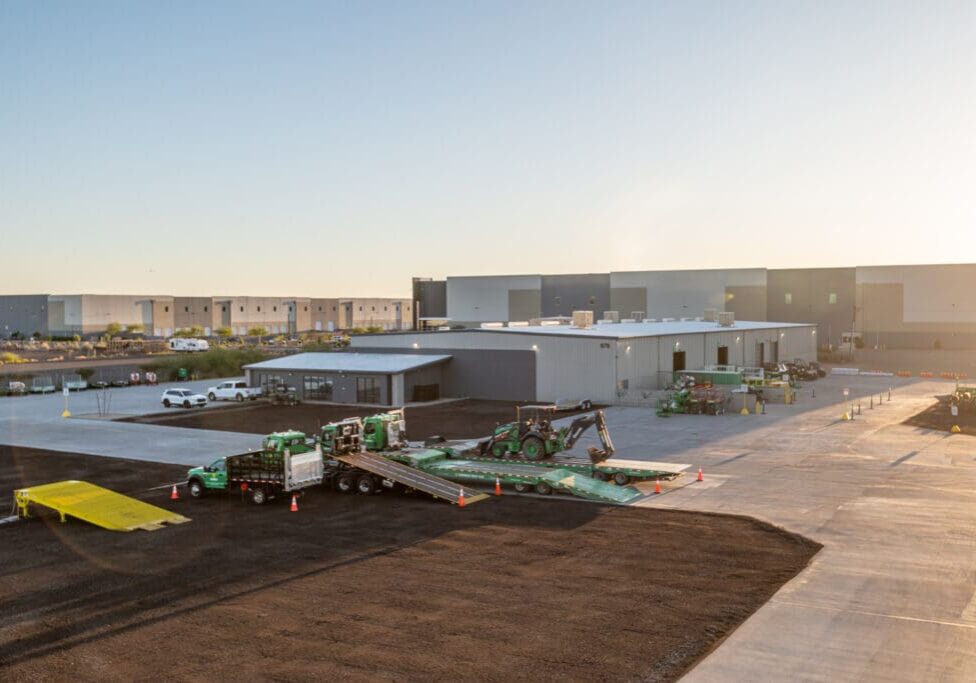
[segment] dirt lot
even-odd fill
[[[949,432],[953,425],[959,425],[962,434],[976,435],[976,413],[972,412],[961,407],[958,416],[952,417],[948,401],[949,395],[939,396],[936,403],[906,420],[904,424],[912,426]]]
[[[201,412],[180,412],[132,418],[131,421],[152,423],[183,427],[265,434],[293,427],[308,434],[316,434],[322,424],[348,417],[371,415],[381,411],[375,407],[302,404],[298,406],[271,406],[263,402],[241,407],[232,406],[221,410]],[[503,401],[465,400],[405,409],[408,437],[413,440],[421,440],[433,435],[439,435],[451,439],[488,436],[498,424],[514,421],[515,417],[515,403]],[[574,415],[581,411],[559,412],[560,417]]]
[[[166,491],[147,488],[182,477],[182,468],[110,459],[0,447],[0,506],[9,506],[11,488],[67,478],[83,478],[183,512],[194,521],[155,532],[110,533],[82,523],[45,518],[0,526],[0,678],[27,680],[185,679],[300,680],[311,678],[368,680],[515,679],[673,680],[716,644],[806,564],[819,546],[751,519],[505,496],[460,509],[417,496],[344,496],[318,489],[302,498],[298,514],[289,512],[286,500],[259,508],[227,495],[170,504]]]

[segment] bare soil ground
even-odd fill
[[[114,459],[0,447],[0,506],[9,504],[14,487],[79,477],[187,514],[194,521],[154,532],[112,533],[74,520],[62,525],[49,515],[0,527],[0,680],[303,680],[312,679],[389,680],[482,679],[675,680],[807,564],[819,546],[803,538],[746,518],[504,496],[461,509],[418,496],[345,496],[317,489],[303,497],[295,514],[283,499],[259,508],[227,495],[169,503],[167,489],[148,490],[184,476],[183,468]]]
[[[129,421],[195,428],[265,434],[292,428],[302,431],[309,435],[316,434],[322,424],[354,416],[366,416],[381,412],[380,408],[351,405],[303,404],[296,406],[272,406],[263,402],[200,412],[173,412],[127,419]],[[468,400],[407,408],[405,412],[408,436],[412,440],[421,440],[433,435],[438,435],[448,439],[459,439],[488,436],[498,424],[514,421],[516,403],[504,401]],[[582,411],[558,412],[559,416],[570,416]]]
[[[924,410],[905,420],[904,424],[911,426],[949,432],[954,425],[959,425],[962,434],[976,435],[976,414],[964,407],[960,406],[958,416],[952,417],[949,404],[949,395],[937,396],[938,401]]]

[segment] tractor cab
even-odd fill
[[[283,454],[287,450],[293,454],[307,452],[314,449],[309,445],[305,434],[298,431],[291,430],[291,431],[272,433],[265,437],[263,444],[263,451],[266,453]]]

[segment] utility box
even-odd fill
[[[607,310],[609,311],[604,311],[603,320],[616,323],[620,321],[619,311],[613,310]]]
[[[578,328],[583,329],[592,327],[594,318],[593,311],[587,310],[581,310],[577,311],[573,311],[572,317],[573,325]]]

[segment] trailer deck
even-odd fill
[[[457,483],[440,477],[435,474],[401,463],[386,457],[367,452],[358,452],[333,456],[335,460],[366,471],[392,481],[424,492],[453,504],[457,504],[463,487]],[[465,495],[465,505],[487,499],[487,495],[469,488]]]

